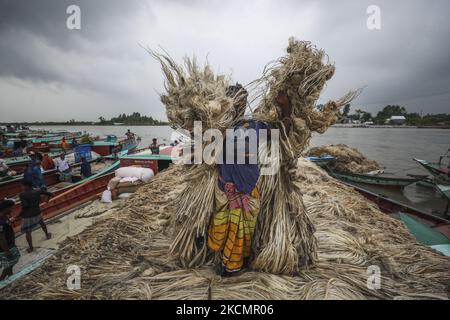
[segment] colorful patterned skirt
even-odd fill
[[[41,223],[42,219],[42,217],[40,213],[39,215],[31,217],[22,218],[21,224],[21,228],[22,232],[25,232],[32,231],[33,228]]]
[[[222,252],[222,262],[226,271],[231,272],[236,272],[240,270],[244,263],[244,258],[250,257],[253,236],[259,212],[259,194],[256,187],[249,195],[237,192],[233,184],[227,183],[225,186],[226,192],[221,191],[218,185],[215,189],[215,202],[216,213],[214,214],[210,223],[208,235],[208,246],[213,252]]]
[[[0,252],[0,267],[4,268],[5,269],[15,265],[19,261],[20,255],[20,253],[17,247],[15,246],[9,249],[12,255],[9,257],[6,256],[4,252]]]

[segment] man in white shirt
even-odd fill
[[[60,156],[60,158],[55,161],[55,164],[56,168],[60,173],[60,179],[61,181],[70,182],[72,181],[70,166],[66,159],[65,160],[65,155],[63,152]]]

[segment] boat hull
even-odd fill
[[[163,169],[168,167],[172,161],[171,157],[167,155],[150,155],[146,157],[153,162],[145,161],[144,157],[129,155],[124,155],[116,162],[106,169],[87,179],[81,181],[75,184],[59,190],[54,193],[54,197],[47,203],[41,204],[41,211],[44,220],[52,218],[70,209],[77,207],[86,202],[96,198],[105,190],[110,180],[114,177],[116,168],[117,169],[122,165],[140,165],[144,167],[149,167],[156,168],[154,171],[155,174]],[[21,222],[19,216],[21,208],[20,204],[16,204],[13,210],[12,215],[15,219],[13,226],[16,233],[20,233],[20,226]],[[124,153],[128,152],[125,149]]]
[[[408,178],[395,178],[378,176],[374,176],[362,174],[344,173],[345,172],[329,171],[330,175],[342,181],[359,183],[371,185],[375,185],[384,187],[395,188],[402,188],[413,183],[420,181],[420,179]]]
[[[134,139],[128,139],[124,140],[115,142],[95,141],[93,145],[92,146],[92,150],[102,156],[109,156],[113,154],[116,147],[118,151],[130,151],[134,150],[138,146],[139,142]]]
[[[109,181],[114,175],[114,171],[120,166],[120,162],[116,161],[109,167],[89,178],[85,179],[54,192],[54,197],[47,203],[41,204],[41,212],[44,220],[51,218],[60,213],[74,207],[78,206],[83,203],[92,199],[105,189]],[[11,216],[14,218],[13,227],[16,233],[20,232],[21,218],[20,220],[21,204],[17,203],[13,208]]]
[[[409,214],[409,215],[413,216],[426,225],[431,228],[441,233],[450,238],[450,221],[446,219],[430,214],[408,206],[390,199],[379,194],[374,193],[363,188],[348,184],[344,182],[347,185],[352,188],[366,198],[377,205],[381,211],[385,213],[393,216],[397,216],[400,212]]]
[[[5,181],[0,183],[0,199],[7,198],[12,198],[18,195],[22,190],[22,176],[14,179]],[[44,173],[43,175],[46,186],[50,186],[55,184],[59,182],[59,177],[55,170],[51,170]]]
[[[448,168],[441,167],[435,164],[430,163],[424,160],[416,159],[412,159],[421,165],[425,170],[431,174],[437,183],[441,184],[450,185],[450,177],[448,176],[449,172]]]

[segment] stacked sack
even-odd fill
[[[150,181],[154,174],[153,170],[148,168],[134,167],[122,167],[115,171],[115,177],[109,181],[108,185],[108,189],[111,193],[113,199],[119,197],[122,195],[125,197],[133,193],[142,185]]]

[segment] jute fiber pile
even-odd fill
[[[323,132],[336,121],[340,108],[354,98],[359,92],[350,92],[339,100],[326,103],[321,109],[317,108],[316,103],[325,84],[334,74],[334,66],[328,63],[325,53],[309,43],[291,38],[288,45],[286,55],[266,67],[262,77],[248,86],[249,90],[259,92],[259,105],[252,114],[253,119],[263,121],[273,129],[280,129],[280,153],[271,157],[280,163],[279,171],[269,176],[261,176],[260,182],[261,200],[260,211],[254,237],[252,267],[257,270],[280,274],[293,274],[314,264],[317,247],[313,226],[303,203],[302,196],[295,177],[290,172],[296,169],[296,162],[309,142],[312,132]],[[244,116],[245,108],[235,109],[242,97],[238,93],[234,96],[227,96],[226,91],[229,82],[225,76],[215,76],[207,65],[203,68],[198,67],[194,59],[185,59],[185,67],[178,65],[166,54],[159,54],[149,51],[160,62],[165,79],[165,93],[161,94],[161,100],[166,107],[168,117],[174,127],[193,132],[194,121],[201,121],[203,131],[210,128],[217,129],[224,133],[225,129],[233,128]],[[218,181],[216,164],[203,164],[189,167],[185,177],[187,184],[176,204],[175,237],[169,252],[185,267],[199,267],[210,262],[206,243],[208,226],[214,210],[214,188]],[[292,107],[290,130],[286,130],[282,111],[279,105],[278,96],[281,91],[287,93]]]
[[[317,248],[317,260],[314,266],[293,276],[251,271],[227,279],[216,275],[210,263],[194,269],[186,269],[168,252],[173,239],[174,220],[176,216],[174,200],[180,196],[184,186],[180,178],[185,169],[175,166],[156,176],[153,181],[143,187],[119,209],[107,218],[98,221],[77,236],[67,239],[53,257],[33,272],[0,291],[0,299],[271,299],[449,299],[450,259],[416,242],[401,222],[381,212],[359,194],[329,176],[314,164],[300,160],[296,172],[306,208],[316,228]],[[66,270],[69,265],[78,265],[81,269],[81,290],[69,291],[66,285],[67,277]],[[367,288],[368,266],[379,266],[381,273],[380,289],[376,290]]]
[[[214,211],[214,187],[219,182],[216,164],[174,166],[156,176],[149,184],[142,187],[119,209],[91,226],[79,235],[66,241],[61,249],[39,269],[0,292],[1,298],[167,299],[298,299],[448,298],[450,279],[449,259],[415,242],[402,223],[384,214],[351,189],[342,185],[313,164],[299,159],[309,142],[312,132],[323,132],[334,123],[340,108],[354,98],[359,92],[351,92],[339,100],[318,108],[316,103],[321,91],[334,72],[334,67],[325,60],[325,53],[308,43],[290,39],[286,55],[267,68],[262,77],[251,85],[260,88],[261,98],[252,118],[264,121],[272,128],[280,129],[280,152],[271,156],[281,164],[276,174],[261,176],[258,183],[261,197],[260,211],[253,241],[253,256],[250,267],[252,271],[233,277],[223,279],[215,274],[213,267],[217,257],[208,250],[206,244],[207,227]],[[160,96],[173,125],[192,132],[194,121],[201,121],[204,130],[211,128],[222,130],[234,127],[243,117],[246,108],[236,108],[242,96],[226,96],[228,82],[224,76],[215,76],[208,67],[200,69],[193,60],[186,60],[185,68],[179,67],[169,56],[152,53],[161,63],[166,80],[166,92]],[[82,270],[81,290],[69,291],[66,286],[68,265],[79,265]],[[278,101],[280,91],[286,91],[292,104],[292,126],[286,127]],[[367,286],[368,276],[367,268],[377,266],[382,276],[380,289]]]
[[[336,158],[336,160],[328,165],[332,170],[336,170],[341,172],[360,173],[367,173],[373,171],[380,170],[381,166],[375,161],[367,158],[360,152],[356,149],[348,146],[344,144],[336,144],[338,145],[321,146],[312,148],[307,152],[307,156],[313,156],[318,157],[327,155],[332,156]]]

